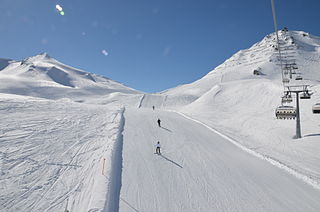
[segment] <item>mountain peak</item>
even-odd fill
[[[42,56],[44,58],[51,58],[47,52],[43,52],[41,53],[37,56]]]
[[[54,59],[50,56],[49,55],[49,54],[45,52],[41,53],[37,55],[30,57],[27,58],[22,61],[25,62],[27,61],[30,62],[40,61]]]
[[[268,34],[260,41],[254,44],[250,47],[246,49],[240,50],[222,63],[203,77],[195,82],[170,89],[163,93],[166,95],[174,95],[178,98],[188,99],[189,103],[211,90],[214,85],[232,85],[237,83],[244,84],[257,80],[265,80],[280,84],[282,82],[281,78],[282,74],[280,64],[279,48],[281,49],[281,57],[282,63],[288,67],[293,67],[292,76],[288,76],[293,84],[297,84],[296,80],[296,76],[303,76],[303,84],[307,80],[320,81],[319,66],[320,62],[320,37],[315,36],[303,31],[287,30],[279,30],[279,47],[277,41],[275,32]],[[285,74],[288,75],[288,70]]]

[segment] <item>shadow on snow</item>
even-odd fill
[[[180,168],[183,168],[181,165],[170,159],[161,154],[158,156],[160,156],[166,160],[172,163]]]
[[[172,132],[171,130],[161,126],[160,128],[161,128],[167,131]]]
[[[318,136],[320,136],[320,134],[310,134],[308,135],[303,136],[305,137]]]

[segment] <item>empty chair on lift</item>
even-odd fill
[[[296,80],[302,80],[303,79],[302,76],[298,75],[295,79]]]
[[[283,81],[283,83],[289,83],[289,79],[288,78],[284,78]]]
[[[275,114],[277,119],[295,119],[296,115],[296,108],[292,106],[280,106],[276,109]]]
[[[300,99],[310,99],[311,98],[311,94],[307,91],[305,92],[301,95]]]
[[[313,113],[316,114],[320,114],[320,103],[316,103],[312,108]]]
[[[289,94],[285,94],[282,98],[282,103],[288,103],[292,102],[292,96]]]

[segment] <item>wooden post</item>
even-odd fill
[[[102,171],[102,175],[104,175],[104,170],[105,162],[105,158],[103,158],[103,162]]]
[[[68,206],[68,198],[67,201],[65,209],[65,212],[69,212],[68,208],[67,210]]]

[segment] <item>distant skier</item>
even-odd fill
[[[161,146],[159,140],[155,146],[156,146],[156,154],[160,154],[159,155],[161,154],[160,150]]]
[[[153,110],[155,110],[155,106],[152,106]]]
[[[158,118],[157,122],[159,127],[161,127],[161,120]]]

